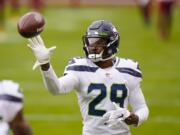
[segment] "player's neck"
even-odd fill
[[[113,62],[111,58],[110,60],[103,61],[95,62],[96,65],[103,69],[106,68],[112,67],[113,66]]]

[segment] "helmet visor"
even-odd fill
[[[85,42],[86,42],[86,46],[89,47],[106,47],[108,43],[107,42],[104,38],[96,38],[92,37],[94,38],[90,37],[86,37]]]

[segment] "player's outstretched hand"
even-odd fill
[[[52,52],[57,48],[54,46],[50,48],[46,48],[42,39],[39,34],[38,36],[37,36],[33,37],[28,39],[29,43],[27,46],[31,49],[35,56],[37,60],[34,65],[33,67],[33,71],[37,66],[45,64],[50,62],[50,56]]]
[[[115,110],[113,110],[109,111],[103,115],[103,118],[107,119],[106,123],[105,121],[105,125],[109,126],[107,127],[111,127],[115,126],[119,123],[120,123],[130,116],[130,114],[129,110],[128,110],[124,108],[119,107],[114,101],[113,104],[115,108]]]

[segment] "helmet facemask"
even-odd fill
[[[87,52],[87,57],[93,61],[93,62],[97,62],[102,60],[102,56],[104,51],[104,47],[105,49],[107,45],[107,41],[105,39],[97,37],[90,37],[85,39],[86,41],[86,43],[84,47]]]

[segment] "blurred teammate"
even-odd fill
[[[5,25],[5,0],[0,0],[0,31],[4,29]]]
[[[11,9],[11,13],[13,16],[17,16],[19,14],[20,6],[20,0],[10,0]]]
[[[23,95],[20,91],[20,89],[19,84],[16,83],[10,80],[2,80],[4,81],[0,81],[0,135],[8,135],[9,128],[12,130],[14,135],[32,135],[32,132],[30,127],[26,121],[23,115]]]
[[[149,26],[148,25],[150,24],[151,20],[151,14],[152,10],[151,12],[152,8],[152,0],[136,0],[140,9],[140,11],[142,15],[145,25]]]
[[[64,76],[58,78],[55,73],[52,66],[50,64],[50,54],[56,47],[46,48],[42,40],[39,36],[29,39],[29,46],[35,54],[37,61],[34,68],[39,65],[41,66],[41,72],[46,86],[49,91],[50,92],[55,95],[67,93],[75,89],[77,94],[79,104],[83,119],[83,135],[130,135],[129,125],[133,125],[138,126],[147,119],[148,115],[148,108],[145,101],[143,94],[140,87],[140,83],[142,79],[142,75],[137,62],[127,59],[115,57],[116,52],[117,53],[119,44],[120,36],[118,32],[111,22],[104,20],[99,20],[93,22],[88,28],[86,33],[83,37],[83,41],[84,45],[83,47],[86,57],[76,57],[71,60],[68,64],[65,69]],[[130,103],[132,109],[130,112],[127,108]]]
[[[6,0],[0,0],[0,31],[3,30],[4,30],[6,21],[6,10],[5,12],[6,8],[7,2]],[[9,3],[10,1],[11,11],[11,15],[15,16],[19,13],[19,9],[20,5],[19,0],[10,0]]]
[[[41,11],[43,10],[44,4],[43,0],[30,0],[30,4],[31,8],[35,10],[40,12]]]
[[[173,7],[174,2],[175,4],[175,0],[158,0],[158,27],[160,35],[162,38],[167,39],[169,37],[171,29],[172,23]]]

